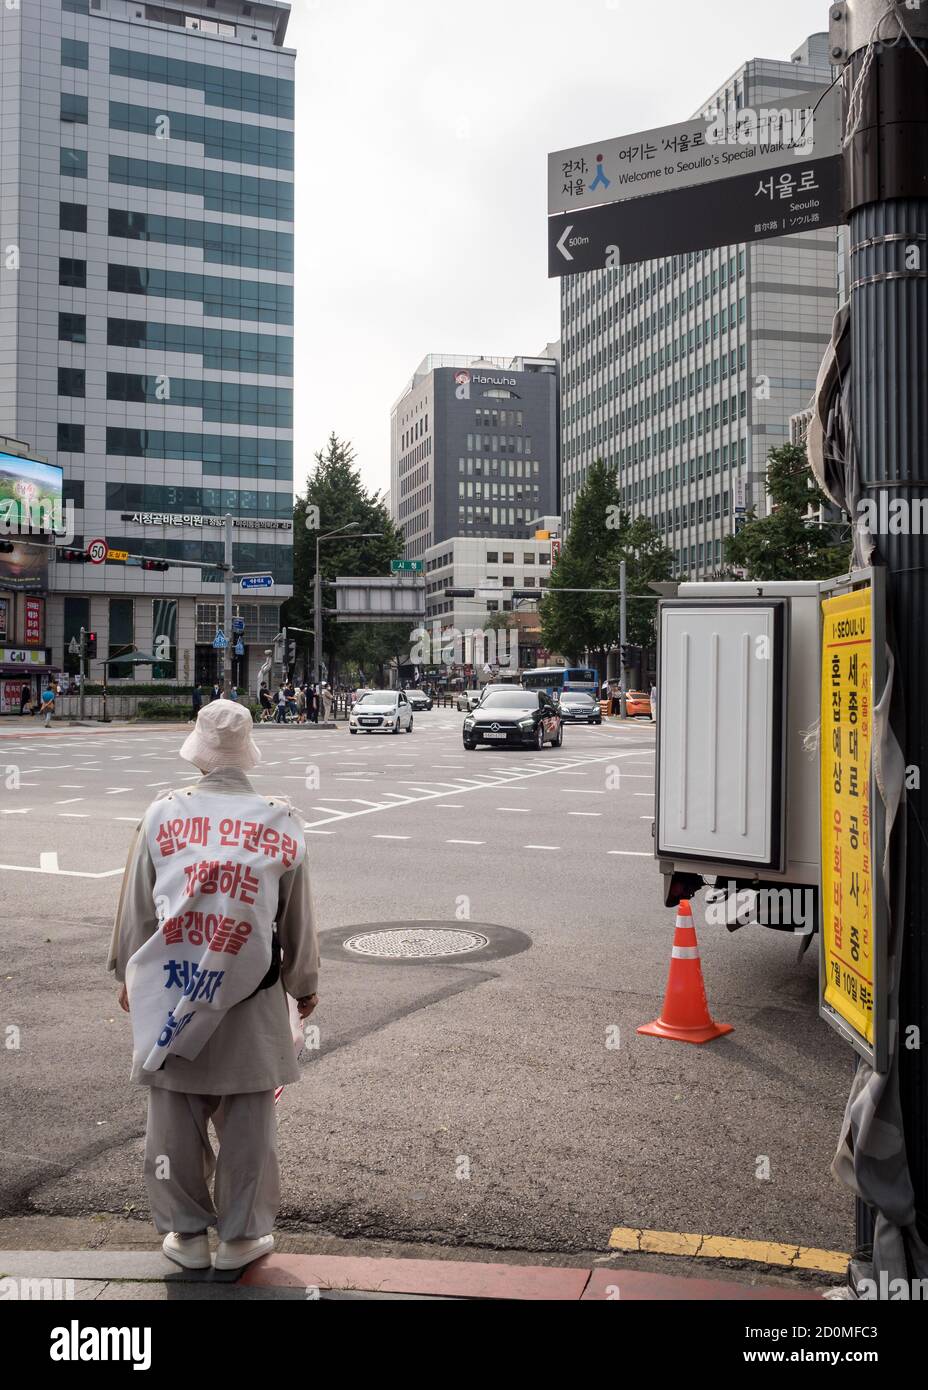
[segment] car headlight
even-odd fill
[[[464,724],[464,728],[471,728],[476,723],[473,717],[470,716],[465,719]]]
[[[519,721],[520,728],[530,730],[534,727],[534,721],[530,717]]]

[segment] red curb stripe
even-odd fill
[[[816,1292],[796,1291],[773,1285],[753,1286],[726,1281],[613,1268],[594,1270],[581,1300],[600,1300],[641,1301],[648,1300],[671,1301],[804,1301],[820,1299]]]
[[[621,1269],[583,1269],[458,1261],[291,1254],[276,1253],[253,1263],[240,1278],[239,1284],[266,1287],[312,1288],[426,1295],[475,1299],[573,1301],[621,1300],[634,1301],[805,1301],[818,1299],[820,1294],[772,1285],[756,1285]]]
[[[457,1261],[273,1254],[253,1263],[237,1282],[253,1286],[348,1289],[388,1293],[424,1294],[475,1299],[579,1301],[590,1277],[590,1270]]]

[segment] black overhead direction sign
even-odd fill
[[[702,250],[833,227],[842,221],[842,160],[840,154],[806,159],[789,154],[781,166],[695,185],[549,216],[549,279]]]

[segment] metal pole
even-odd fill
[[[928,11],[883,0],[854,0],[832,7],[830,41],[833,60],[844,62],[845,121],[849,96],[866,63],[856,128],[845,153],[845,200],[851,252],[852,420],[863,498],[881,503],[882,494],[914,519],[928,498],[928,77]],[[922,1237],[928,1236],[928,939],[924,906],[928,892],[928,856],[922,852],[926,818],[920,791],[909,789],[905,806],[907,845],[905,883],[894,884],[895,911],[902,911],[899,1016],[896,1043],[906,1154],[914,1188],[917,1223]],[[915,523],[878,534],[876,563],[886,565],[888,620],[896,661],[891,719],[907,768],[928,769],[928,666],[924,647],[928,613],[928,538]],[[865,1247],[872,1238],[868,1212],[858,1203],[858,1244]],[[878,21],[880,42],[871,50],[869,39]],[[921,1046],[906,1046],[905,1038],[920,1035]],[[912,42],[905,36],[896,16],[901,16]]]
[[[315,547],[314,600],[314,661],[313,665],[314,677],[314,683],[318,692],[321,676],[321,655],[323,635],[322,620],[322,590],[320,570],[320,538],[316,537]]]
[[[79,689],[79,706],[78,713],[79,721],[83,721],[84,715],[85,683],[86,679],[85,670],[86,632],[83,625],[80,630],[79,640],[80,644],[79,663],[80,676]]]
[[[221,653],[222,671],[222,693],[229,697],[231,690],[231,637],[232,615],[232,567],[233,557],[232,534],[233,517],[228,512],[224,518],[224,571],[223,575],[224,591],[224,607],[223,632],[226,639],[226,644]]]
[[[624,720],[627,716],[625,693],[625,671],[624,656],[627,640],[627,563],[623,558],[620,563],[620,643],[619,662],[620,682],[619,717]]]

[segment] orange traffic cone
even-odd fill
[[[697,1044],[701,1044],[733,1031],[733,1025],[715,1023],[710,1015],[703,981],[697,940],[689,901],[683,899],[678,907],[673,948],[666,992],[661,1016],[653,1022],[636,1028],[638,1033]]]

